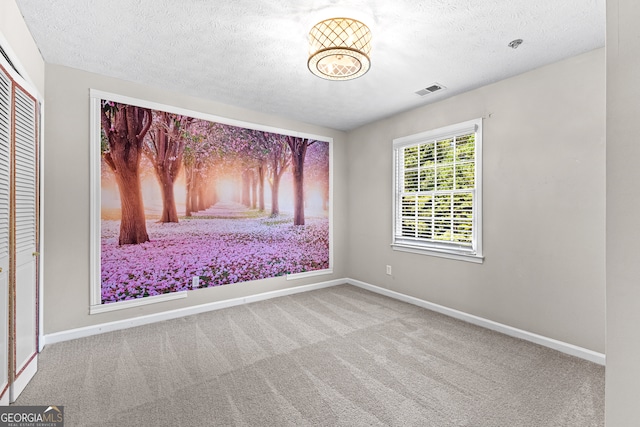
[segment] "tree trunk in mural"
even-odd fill
[[[207,187],[205,181],[201,176],[198,181],[198,191],[197,195],[198,195],[197,205],[198,211],[203,211],[207,209],[208,207],[206,201],[206,195]]]
[[[207,199],[207,206],[209,207],[213,206],[217,203],[217,199],[216,180],[214,176],[213,172],[210,172],[211,176],[208,180],[207,193],[206,191]]]
[[[241,175],[242,187],[242,191],[241,202],[244,206],[249,207],[251,206],[250,199],[250,171],[246,168]]]
[[[174,191],[174,183],[181,161],[176,162],[177,167],[171,164],[167,159],[167,150],[169,143],[169,138],[164,129],[157,129],[152,143],[156,146],[155,155],[150,154],[146,154],[152,163],[160,186],[163,208],[159,222],[163,223],[178,222],[178,216],[175,202]],[[145,149],[145,154],[149,151]]]
[[[201,211],[205,209],[203,199],[204,187],[203,189],[204,184],[202,176],[202,164],[200,161],[196,161],[191,167],[190,180],[187,181],[187,208],[185,209],[192,213]]]
[[[144,153],[153,165],[161,190],[163,209],[159,223],[178,222],[178,215],[176,207],[174,192],[174,184],[181,167],[186,141],[182,133],[194,119],[165,112],[156,112],[157,118],[154,124],[154,129],[149,132],[150,137],[145,138]]]
[[[272,178],[271,185],[271,199],[272,197],[271,215],[273,217],[279,215],[279,187],[281,175],[276,175]]]
[[[257,190],[258,184],[255,172],[252,170],[250,171],[251,193],[251,208],[256,210],[257,206]]]
[[[329,207],[329,196],[330,198],[329,189],[329,185],[326,185],[323,189],[323,194],[322,207],[323,211],[327,211]]]
[[[276,141],[271,152],[271,179],[272,201],[271,216],[274,217],[279,215],[279,197],[278,199],[280,181],[283,174],[289,166],[290,158],[286,141]]]
[[[194,171],[192,178],[190,197],[188,202],[190,205],[189,209],[193,212],[199,212],[198,205],[199,181],[197,172]]]
[[[304,208],[304,163],[307,147],[314,143],[306,139],[287,136],[287,142],[291,152],[291,158],[293,177],[294,201],[294,225],[305,225]]]
[[[191,196],[192,186],[191,184],[192,178],[192,172],[190,166],[185,166],[185,185],[186,189],[185,196],[185,216],[189,218],[192,214],[189,201]]]
[[[140,174],[139,169],[143,146],[143,141],[152,123],[152,115],[151,110],[134,106],[108,102],[103,102],[101,114],[101,122],[108,149],[103,152],[104,161],[114,173],[120,195],[121,205],[121,216],[119,240],[119,245],[132,244],[137,244],[149,241],[146,225],[140,180]]]
[[[157,174],[158,179],[161,189],[163,208],[161,216],[158,222],[165,223],[178,223],[178,215],[175,201],[174,190],[174,176],[166,171],[161,169]]]
[[[205,211],[207,209],[213,205],[212,198],[213,200],[212,191],[212,181],[211,177],[207,176],[203,181],[201,194],[201,199],[202,199],[201,203]],[[208,175],[211,172],[207,172]]]
[[[258,208],[262,213],[265,209],[264,185],[265,181],[265,165],[263,159],[258,167]]]

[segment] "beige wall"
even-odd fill
[[[350,277],[518,328],[603,353],[605,338],[605,215],[605,52],[600,49],[365,126],[349,134],[348,152],[349,234],[349,271]],[[476,118],[485,117],[483,124],[484,174],[484,264],[479,264],[394,251],[390,248],[392,212],[392,139]],[[393,267],[393,277],[385,274],[386,264]]]
[[[45,67],[44,62],[36,45],[28,29],[14,0],[1,0],[0,5],[0,40],[3,48],[10,56],[15,55],[18,59],[15,64],[22,75],[27,81],[37,89],[41,96],[44,96]]]
[[[47,114],[44,183],[44,276],[45,290],[44,313],[45,334],[199,304],[250,295],[289,287],[346,277],[346,189],[343,184],[346,180],[346,137],[344,133],[190,97],[60,66],[46,64],[46,116]],[[89,176],[89,88],[125,95],[145,100],[234,119],[296,131],[332,137],[334,141],[334,263],[334,274],[289,281],[282,277],[247,283],[190,291],[185,299],[103,314],[89,315],[89,205],[90,199]]]
[[[640,31],[637,26],[640,15],[640,3],[636,0],[607,0],[607,152],[607,224],[606,260],[607,278],[607,328],[606,413],[606,425],[613,427],[629,427],[639,425],[640,415],[640,294],[640,229],[638,220],[640,209],[640,191],[637,186],[640,179],[640,133],[638,129],[640,118]]]

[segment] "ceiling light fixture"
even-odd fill
[[[310,47],[308,63],[309,70],[315,75],[328,80],[351,80],[363,75],[370,69],[371,32],[367,25],[357,20],[348,18],[331,18],[319,22],[309,31],[309,39]]]

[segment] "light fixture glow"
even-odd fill
[[[358,20],[347,18],[330,18],[317,23],[309,32],[310,49],[308,63],[309,70],[315,75],[325,79],[334,80],[350,80],[364,75],[370,69],[371,33],[368,27]]]

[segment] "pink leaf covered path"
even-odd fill
[[[329,221],[326,216],[308,217],[305,226],[293,226],[293,217],[282,215],[272,219],[263,213],[248,210],[239,204],[219,204],[190,218],[181,218],[179,223],[158,223],[152,220],[146,221],[150,241],[141,244],[118,246],[119,220],[102,220],[101,271],[102,302],[107,303],[191,289],[193,276],[199,277],[199,287],[203,288],[329,268]]]

